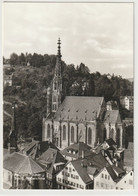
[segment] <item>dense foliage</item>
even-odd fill
[[[46,113],[46,90],[48,86],[50,86],[53,77],[56,60],[56,55],[40,55],[35,53],[33,54],[22,54],[18,56],[17,54],[13,53],[10,57],[10,64],[13,65],[11,69],[6,72],[12,74],[13,73],[13,87],[4,86],[4,99],[12,103],[14,99],[18,104],[18,108],[16,108],[16,123],[19,137],[21,134],[25,137],[34,136],[38,135],[41,139],[42,127],[42,120]],[[94,73],[90,73],[89,68],[82,63],[76,67],[72,64],[67,66],[63,61],[62,63],[63,89],[62,100],[66,95],[85,96],[104,96],[105,101],[114,100],[118,102],[121,113],[122,118],[129,117],[131,116],[130,112],[123,108],[120,104],[120,96],[132,95],[133,91],[133,84],[129,81],[119,76],[112,75],[106,74],[103,75],[98,72]],[[4,137],[6,142],[6,135],[10,128],[10,125],[5,116],[4,121]],[[5,105],[5,111],[10,106]],[[29,66],[26,66],[28,62],[29,62]]]

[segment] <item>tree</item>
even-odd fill
[[[95,84],[93,76],[91,74],[89,81],[88,89],[86,91],[86,95],[89,96],[94,96],[95,94]]]
[[[10,55],[10,59],[9,60],[11,65],[17,65],[18,59],[18,55],[15,53],[13,53]]]
[[[22,65],[26,65],[26,57],[22,52],[18,57],[18,63]]]
[[[86,64],[81,63],[79,67],[77,67],[77,73],[79,76],[83,76],[84,77],[90,73],[88,72],[90,72],[88,67],[86,66],[84,65]]]

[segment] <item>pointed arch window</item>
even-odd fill
[[[56,96],[53,96],[53,102],[56,102]]]
[[[118,127],[116,137],[116,141],[118,148],[120,145],[120,129]]]
[[[89,126],[88,133],[88,144],[92,144],[92,130]]]
[[[72,125],[71,130],[71,142],[74,143],[74,127]]]
[[[54,82],[54,90],[57,90],[57,84],[58,83]]]
[[[110,138],[114,139],[114,130],[113,128],[110,130],[109,137]]]
[[[63,140],[66,140],[66,127],[67,126],[63,125]]]
[[[50,136],[50,124],[48,124],[47,127],[47,138],[51,137]]]

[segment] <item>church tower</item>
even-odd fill
[[[54,77],[52,83],[52,112],[56,113],[54,112],[56,112],[58,108],[61,103],[62,86],[62,82],[61,69],[61,57],[62,57],[60,49],[61,48],[60,44],[61,45],[60,37],[58,40],[58,50],[57,54],[56,63]]]
[[[13,116],[12,117],[12,121],[11,130],[9,136],[9,144],[8,149],[10,153],[17,151],[17,139],[16,124],[15,109],[15,103],[13,103],[12,108]]]

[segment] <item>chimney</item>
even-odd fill
[[[82,151],[82,159],[84,159],[85,155],[85,153],[83,149]]]

